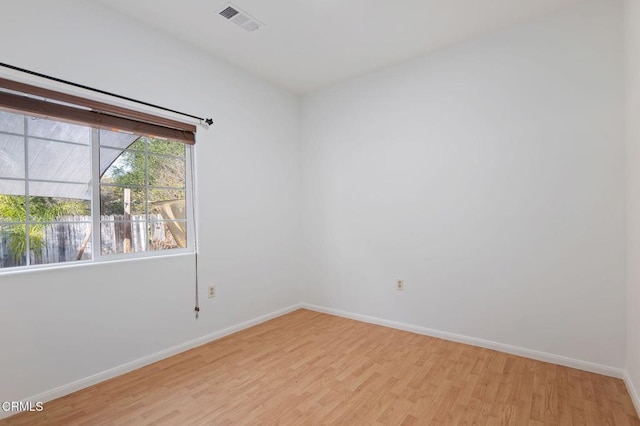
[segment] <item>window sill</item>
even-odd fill
[[[50,264],[13,267],[5,269],[0,269],[0,277],[3,276],[43,272],[57,270],[81,268],[109,264],[116,264],[124,262],[129,262],[142,261],[167,258],[180,257],[195,255],[194,251],[190,249],[175,249],[168,253],[159,253],[155,254],[143,253],[139,255],[118,255],[104,256],[99,260],[87,260]]]

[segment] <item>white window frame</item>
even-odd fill
[[[91,224],[92,228],[91,239],[91,259],[41,264],[30,264],[30,240],[27,234],[26,245],[26,265],[4,268],[0,268],[0,275],[18,272],[58,268],[123,260],[130,260],[189,254],[195,253],[194,211],[193,188],[194,188],[192,167],[194,162],[194,145],[185,144],[185,215],[187,247],[162,250],[147,250],[142,252],[102,254],[101,242],[100,197],[100,156],[99,129],[84,125],[91,129],[91,140],[89,145],[90,157],[91,179],[89,183],[91,187]],[[25,195],[28,194],[29,176],[28,136],[27,127],[28,114],[20,113],[14,113],[25,117],[24,135],[18,135],[1,131],[1,133],[24,137],[23,141],[25,152],[25,172],[24,179],[18,178],[2,178],[3,180],[24,181],[25,185]],[[32,222],[28,213],[25,222],[7,222],[6,225],[27,225],[27,230],[30,224],[44,222]],[[151,224],[148,214],[148,203],[145,201],[146,223]],[[61,183],[55,180],[35,179],[39,182]],[[29,203],[29,197],[25,197],[25,208],[28,209]],[[87,146],[83,144],[54,140],[58,142]],[[57,221],[51,221],[47,224],[62,223]],[[34,137],[38,139],[51,140],[43,137]],[[90,223],[84,220],[77,223]],[[148,178],[144,185],[148,187]],[[51,121],[58,121],[52,117]],[[145,174],[149,173],[146,167]]]

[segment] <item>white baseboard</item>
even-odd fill
[[[623,379],[631,398],[636,410],[638,416],[640,416],[640,395],[637,390],[632,381],[632,380],[627,371],[625,371]]]
[[[286,314],[300,308],[301,304],[295,304],[290,306],[204,336],[164,350],[90,376],[50,390],[28,398],[22,399],[21,401],[41,402],[45,403],[99,383],[151,364],[229,335]],[[0,409],[0,419],[19,413],[13,412],[5,412]]]
[[[625,370],[580,360],[477,338],[470,337],[379,318],[305,303],[293,305],[201,337],[93,375],[22,400],[34,402],[47,402],[143,367],[191,349],[213,341],[301,308],[392,328],[499,351],[604,375],[623,379],[638,413],[640,413],[640,397],[629,376]],[[0,410],[0,419],[16,414],[12,412],[4,412]]]
[[[595,363],[575,359],[567,357],[519,347],[497,342],[451,333],[403,323],[355,313],[304,303],[301,303],[302,308],[355,320],[384,326],[392,328],[466,344],[490,349],[515,355],[595,373],[617,378],[623,378],[627,372],[623,369],[602,365]]]

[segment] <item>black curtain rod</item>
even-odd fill
[[[0,66],[32,75],[50,80],[94,92],[129,101],[161,110],[196,119],[209,125],[213,125],[213,120],[210,118],[207,119],[153,104],[139,100],[124,96],[76,83],[65,80],[40,73],[4,63],[0,63]]]

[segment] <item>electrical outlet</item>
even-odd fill
[[[216,286],[212,285],[208,287],[208,298],[214,298],[215,296],[215,287]]]
[[[396,290],[400,291],[404,290],[404,280],[399,279],[397,280],[396,281]]]

